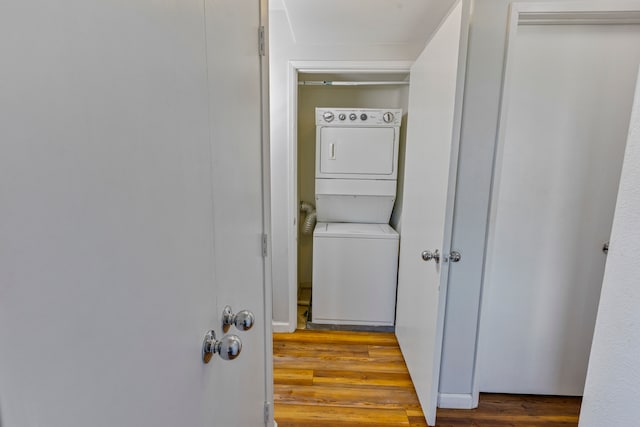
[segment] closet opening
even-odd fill
[[[293,117],[290,129],[294,156],[290,171],[290,180],[294,185],[291,209],[295,214],[293,235],[295,239],[293,244],[295,260],[291,263],[294,268],[295,294],[293,299],[296,303],[297,329],[393,330],[395,310],[395,291],[397,284],[396,274],[383,269],[383,274],[394,274],[392,296],[392,301],[387,301],[384,310],[391,312],[391,323],[377,325],[378,321],[361,321],[313,322],[314,268],[314,230],[317,218],[316,205],[317,109],[336,111],[335,123],[340,123],[339,111],[346,111],[345,123],[349,123],[349,110],[402,110],[398,123],[397,153],[393,167],[397,176],[390,218],[384,220],[393,230],[397,230],[401,221],[401,209],[409,84],[409,67],[399,70],[376,70],[340,71],[332,70],[324,72],[296,70]],[[350,301],[340,298],[337,304],[351,306],[355,304],[354,297],[365,312],[370,304],[372,310],[380,311],[373,300],[368,302],[366,292],[355,288],[345,294]],[[359,112],[357,120],[364,127],[375,126],[373,121],[361,122]],[[342,317],[348,309],[341,307],[333,317]],[[360,262],[355,259],[344,262],[355,265]],[[395,267],[397,272],[397,253],[396,249]],[[325,306],[332,303],[324,300]],[[379,231],[375,226],[374,234]],[[364,228],[358,224],[355,228]],[[322,264],[322,269],[329,268]]]

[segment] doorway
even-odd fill
[[[400,109],[404,112],[400,129],[398,154],[400,167],[398,174],[397,195],[402,193],[402,177],[404,154],[408,97],[408,72],[369,73],[365,72],[340,72],[326,73],[298,72],[297,109],[296,127],[297,131],[296,149],[297,153],[296,166],[290,173],[298,185],[294,205],[298,207],[297,252],[297,292],[298,316],[297,329],[305,329],[310,320],[313,307],[312,297],[313,243],[315,200],[316,130],[316,108],[326,107],[337,108],[373,108]],[[400,216],[399,203],[397,199],[390,225],[396,229]]]
[[[288,319],[286,323],[274,322],[274,332],[291,332],[299,326],[304,326],[310,312],[306,308],[310,302],[312,266],[312,236],[302,233],[306,213],[300,210],[302,201],[314,201],[315,118],[314,107],[390,107],[390,102],[404,110],[400,133],[400,150],[398,166],[398,189],[392,222],[399,220],[402,192],[403,159],[408,95],[408,75],[412,62],[408,61],[289,61],[287,85],[288,96],[287,143],[288,147],[287,182],[286,212],[288,225],[286,233],[287,246],[292,249],[287,252]],[[354,84],[333,85],[329,84],[300,84],[303,82],[350,82]]]
[[[566,16],[541,22],[538,18],[518,22],[510,34],[493,189],[489,239],[487,246],[477,373],[480,391],[566,395],[582,395],[606,258],[603,248],[610,232],[640,54],[640,26],[610,12],[605,19],[568,22]]]

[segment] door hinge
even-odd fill
[[[271,410],[272,406],[271,402],[265,402],[264,405],[264,419],[265,425],[268,425],[271,420]]]
[[[259,30],[259,56],[265,56],[265,27],[260,25]]]
[[[267,234],[263,234],[262,237],[262,255],[263,257],[267,257],[268,253],[268,238]]]

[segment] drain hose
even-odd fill
[[[317,214],[313,205],[307,202],[301,202],[300,211],[305,213],[306,217],[302,225],[302,233],[305,235],[312,235],[316,222]]]

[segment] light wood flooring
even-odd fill
[[[397,426],[422,427],[427,426],[395,337],[392,333],[377,333],[299,330],[292,334],[274,334],[274,347],[275,417],[279,427],[296,427]],[[481,394],[479,408],[474,410],[438,410],[437,419],[439,427],[467,426],[486,427],[516,426],[521,427],[560,427],[577,426],[581,398],[548,397],[515,395]]]

